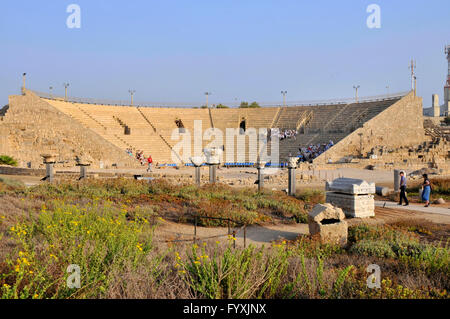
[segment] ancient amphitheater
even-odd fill
[[[125,149],[142,150],[146,156],[152,155],[155,163],[183,166],[189,164],[185,155],[176,149],[173,134],[178,132],[190,141],[192,155],[199,152],[211,142],[204,138],[196,139],[193,134],[196,121],[201,121],[201,132],[202,136],[211,128],[225,133],[227,129],[235,129],[237,138],[244,138],[245,144],[234,143],[233,148],[225,147],[224,157],[228,163],[253,163],[257,157],[256,148],[250,149],[248,132],[239,133],[239,128],[269,129],[274,128],[298,130],[297,138],[279,141],[280,162],[285,161],[288,156],[297,154],[299,147],[334,141],[334,146],[315,159],[314,163],[318,165],[348,163],[357,158],[361,165],[390,165],[426,167],[435,167],[448,170],[449,148],[448,136],[431,123],[424,126],[424,118],[422,114],[422,100],[412,92],[395,96],[326,105],[303,105],[299,106],[251,108],[234,108],[222,109],[143,107],[89,104],[45,96],[26,89],[23,94],[9,96],[9,105],[0,112],[0,154],[6,154],[18,159],[20,166],[32,168],[42,167],[41,153],[52,152],[58,155],[57,160],[60,167],[74,166],[76,156],[82,155],[91,158],[93,167],[136,167],[141,165],[126,153]]]

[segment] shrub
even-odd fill
[[[0,165],[7,165],[16,167],[18,165],[17,161],[13,158],[9,156],[5,155],[0,155]]]
[[[52,204],[54,208],[50,210],[44,206],[36,221],[20,222],[11,227],[10,231],[12,236],[19,245],[20,249],[15,258],[11,257],[7,258],[6,263],[9,269],[0,276],[0,282],[3,286],[3,297],[10,298],[67,298],[77,295],[84,298],[99,297],[108,289],[109,281],[109,273],[127,267],[135,268],[140,264],[147,264],[154,272],[155,277],[159,276],[157,268],[162,258],[158,258],[148,261],[145,256],[153,249],[151,226],[145,218],[139,218],[129,222],[126,217],[126,209],[117,209],[109,205],[90,204],[83,208],[57,201]],[[67,275],[66,268],[72,264],[78,265],[82,271],[82,279],[83,288],[75,292],[67,287],[66,283]]]
[[[24,186],[23,182],[7,178],[0,177],[0,192],[16,191],[25,189],[25,184]]]
[[[350,248],[350,252],[366,256],[374,256],[382,258],[393,258],[396,256],[391,246],[388,242],[384,241],[372,240],[361,240],[355,244]]]

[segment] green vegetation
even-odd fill
[[[432,195],[431,193],[432,198],[441,197],[445,199],[450,199],[450,179],[436,179],[430,178],[431,183],[432,187]],[[407,188],[407,192],[412,196],[418,196],[420,190],[422,186],[423,185],[419,182]]]
[[[278,220],[306,220],[305,207],[322,198],[323,193],[310,191],[293,198],[277,192],[257,193],[251,189],[238,190],[221,185],[198,188],[192,185],[175,186],[161,181],[149,183],[124,179],[56,183],[27,188],[2,179],[0,185],[0,298],[9,299],[72,298],[284,298],[447,298],[450,285],[449,247],[450,227],[422,221],[374,226],[362,224],[349,228],[349,242],[347,247],[319,243],[317,238],[299,235],[298,240],[278,242],[263,246],[233,247],[236,239],[232,236],[193,243],[168,240],[167,245],[156,232],[169,221],[188,221],[194,212],[201,215],[229,217],[241,222],[262,224]],[[382,268],[381,289],[369,289],[366,284],[368,265],[376,263]],[[66,270],[71,264],[79,265],[81,272],[81,289],[70,289],[66,284],[70,274]],[[221,225],[204,220],[203,225]]]
[[[216,107],[216,108],[221,109],[230,108],[227,106],[222,104],[218,104]]]
[[[241,102],[240,107],[241,108],[260,108],[261,106],[256,102],[254,102],[249,105],[249,103],[247,102]]]
[[[0,155],[0,165],[6,165],[13,166],[17,166],[18,163],[17,162],[15,159],[9,156],[5,155]]]

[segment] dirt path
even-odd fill
[[[293,240],[302,235],[309,235],[308,224],[277,224],[264,226],[254,225],[247,227],[246,238],[246,245],[252,244],[257,246],[266,245],[270,245],[273,241],[286,240]],[[376,215],[374,218],[362,219],[357,218],[351,219],[347,219],[349,226],[365,223],[376,225],[377,224],[391,223],[403,220],[427,220],[434,223],[443,224],[450,224],[450,214],[440,214],[403,209],[394,209],[390,208],[376,207],[375,211]],[[179,224],[172,222],[166,221],[156,229],[155,241],[192,242],[194,235],[194,229],[193,225]],[[228,240],[227,228],[223,228],[217,227],[213,228],[197,227],[197,234],[198,242],[211,241],[215,241],[224,242]],[[236,228],[236,245],[240,247],[244,247],[244,233],[243,229]]]

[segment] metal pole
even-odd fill
[[[68,99],[68,95],[67,90],[69,86],[69,83],[65,83],[63,84],[65,88],[65,101],[69,100]]]
[[[22,93],[25,93],[26,85],[26,73],[23,73],[23,82]]]

